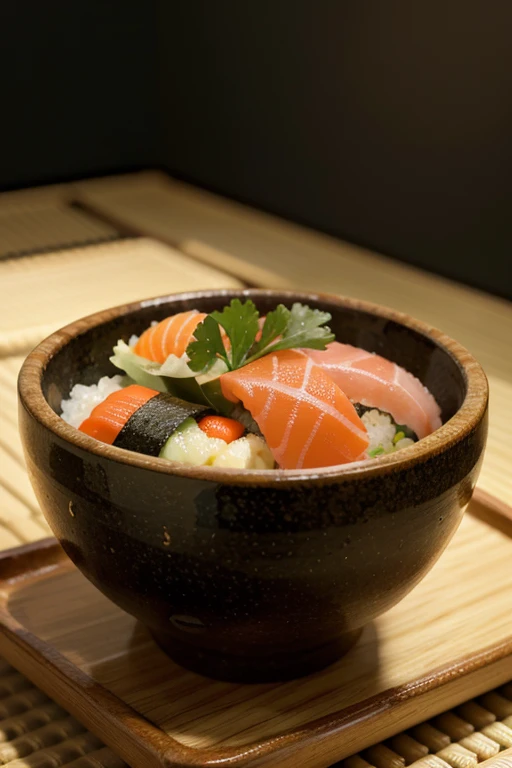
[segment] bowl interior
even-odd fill
[[[268,295],[248,291],[262,315],[281,302],[289,307],[296,299],[332,313],[330,325],[338,341],[354,345],[382,355],[410,371],[431,391],[441,407],[443,422],[452,417],[462,404],[466,395],[467,381],[463,368],[447,349],[425,333],[360,306],[356,302],[344,304],[333,298],[319,297],[313,301],[311,297],[298,295],[292,298],[286,294],[273,293]],[[154,321],[158,321],[171,314],[193,308],[208,312],[221,308],[234,296],[240,296],[240,291],[208,295],[183,296],[144,302],[117,316],[110,314],[105,321],[86,329],[59,349],[49,361],[43,375],[42,384],[43,394],[53,410],[59,415],[61,401],[76,383],[93,384],[103,375],[111,376],[121,372],[108,361],[113,347],[119,338],[127,342],[132,334],[139,334]]]

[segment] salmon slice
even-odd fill
[[[380,356],[362,349],[335,341],[329,344],[326,350],[305,350],[306,354],[325,371],[352,401],[390,413],[397,424],[406,425],[415,432],[420,439],[441,426],[441,411],[435,399],[416,377],[396,364]]]
[[[160,363],[164,363],[168,356],[173,354],[180,358],[186,350],[196,328],[207,315],[196,310],[191,310],[168,317],[156,325],[150,327],[141,335],[134,348],[135,353],[150,360]]]
[[[303,352],[294,350],[286,350],[269,354],[239,369],[221,375],[220,381],[222,392],[227,399],[236,402],[241,401],[257,423],[277,463],[285,469],[315,468],[347,463],[363,457],[369,443],[367,432],[352,403],[330,377]]]
[[[79,430],[101,441],[112,445],[125,425],[134,413],[152,398],[158,395],[158,391],[139,385],[134,384],[112,393],[92,410],[91,415],[80,424]]]

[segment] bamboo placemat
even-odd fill
[[[200,288],[240,287],[240,281],[211,266],[202,264],[187,257],[182,253],[162,243],[145,238],[113,242],[106,244],[0,261],[0,294],[2,303],[0,337],[0,357],[26,352],[48,334],[74,319],[114,305],[151,296]]]
[[[51,535],[51,532],[41,512],[25,470],[24,460],[18,431],[16,381],[24,356],[9,358],[0,359],[0,549],[4,549]]]
[[[115,227],[82,211],[67,204],[62,199],[48,199],[41,193],[36,199],[19,195],[6,200],[0,196],[0,259],[18,255],[115,239],[120,235]]]

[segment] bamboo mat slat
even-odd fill
[[[74,183],[68,181],[67,183],[55,184],[44,186],[21,189],[0,193],[0,211],[27,209],[37,206],[46,205],[55,205],[64,204],[73,199],[73,195]]]
[[[0,286],[2,305],[0,336],[0,357],[26,352],[52,331],[77,318],[114,305],[155,295],[199,288],[239,287],[241,282],[210,266],[199,263],[163,244],[149,239],[134,239],[10,260],[0,262]]]
[[[41,202],[31,205],[3,205],[0,196],[0,259],[35,251],[42,251],[119,238],[119,234],[115,227],[96,219],[84,212],[60,202],[46,203]]]
[[[4,549],[51,535],[50,530],[41,512],[26,473],[18,426],[16,383],[17,375],[25,356],[0,359],[0,548]]]

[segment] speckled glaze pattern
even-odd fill
[[[68,555],[89,579],[113,601],[144,623],[163,647],[180,663],[210,676],[238,680],[278,680],[308,673],[334,660],[354,642],[363,626],[398,602],[428,572],[455,532],[476,482],[487,434],[487,383],[483,371],[466,350],[437,331],[390,310],[336,297],[256,291],[203,293],[168,297],[103,312],[74,324],[48,338],[30,354],[20,374],[20,426],[29,473],[44,514]],[[67,426],[58,416],[60,401],[77,381],[92,383],[101,375],[116,373],[107,359],[114,343],[173,313],[194,307],[208,312],[240,294],[251,295],[263,314],[280,302],[304,301],[332,312],[332,326],[338,339],[382,354],[410,370],[428,386],[442,407],[444,427],[403,453],[323,471],[244,471],[191,468],[101,444]]]

